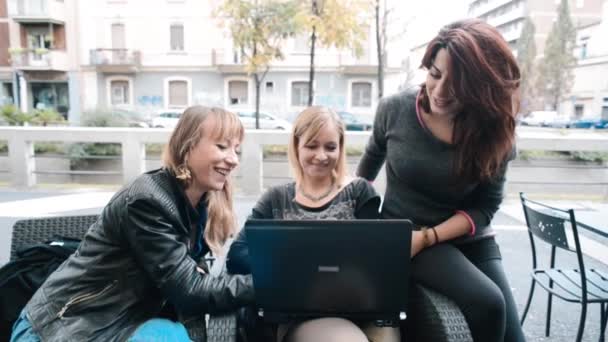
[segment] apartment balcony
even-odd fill
[[[377,59],[371,56],[368,51],[361,56],[357,57],[349,53],[341,54],[339,57],[339,69],[341,73],[349,75],[376,75],[378,71]]]
[[[141,51],[124,49],[103,49],[98,49],[90,50],[90,64],[96,66],[97,70],[104,73],[134,73],[138,72],[141,66]]]
[[[493,26],[498,27],[504,24],[518,20],[523,20],[525,17],[525,9],[523,4],[499,16],[493,17],[487,20],[488,23]]]
[[[503,37],[507,42],[511,43],[517,40],[521,35],[522,28],[520,27],[517,29],[511,30],[507,32],[502,33]]]
[[[479,17],[487,14],[506,4],[513,2],[515,0],[491,0],[480,6],[476,6],[471,12],[470,8],[469,11],[468,15],[471,17]]]
[[[65,24],[66,16],[66,10],[64,1],[48,0],[17,0],[17,4],[16,13],[13,14],[12,19],[16,22],[23,24],[34,23],[44,23]]]
[[[234,51],[230,50],[214,49],[212,52],[212,65],[216,67],[220,73],[225,74],[243,74],[247,73],[246,67],[242,60],[242,56]]]
[[[67,52],[63,50],[33,49],[19,49],[11,51],[11,59],[13,67],[19,70],[46,71],[68,71],[68,59]]]

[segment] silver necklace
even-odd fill
[[[317,196],[312,195],[306,192],[303,188],[301,184],[298,186],[298,190],[300,193],[302,195],[313,202],[317,202],[329,196],[333,190],[335,185],[335,180],[332,176],[332,182],[326,192],[323,193]]]

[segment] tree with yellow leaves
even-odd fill
[[[309,106],[313,105],[314,93],[313,87],[315,72],[315,50],[317,43],[321,46],[327,48],[350,49],[354,52],[356,56],[360,56],[363,50],[362,43],[364,41],[366,32],[363,30],[369,18],[365,15],[366,10],[370,8],[370,0],[310,0],[308,1],[302,1],[296,18],[299,29],[305,32],[310,32],[310,62],[308,102]]]
[[[229,30],[235,47],[241,52],[247,73],[254,79],[256,94],[255,104],[256,120],[256,130],[259,126],[260,87],[271,66],[271,62],[276,59],[283,59],[281,47],[285,39],[294,34],[297,28],[297,23],[295,19],[298,7],[298,1],[290,0],[224,0],[215,11],[215,15],[219,20],[219,25]]]

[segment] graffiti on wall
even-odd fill
[[[163,97],[158,95],[145,95],[141,96],[137,96],[137,103],[139,106],[156,107],[162,107],[163,105]]]
[[[341,110],[346,108],[346,97],[339,95],[315,95],[315,104],[317,105],[324,106],[332,108],[336,110]]]
[[[194,94],[193,104],[209,106],[223,107],[223,98],[218,93],[198,92]]]

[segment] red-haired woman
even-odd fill
[[[383,99],[378,107],[373,133],[358,168],[358,176],[374,180],[386,160],[387,186],[382,211],[383,218],[409,218],[418,226],[412,236],[412,279],[445,295],[457,303],[463,312],[475,341],[523,341],[524,337],[519,322],[516,307],[502,265],[500,252],[490,223],[502,200],[507,164],[514,156],[515,113],[520,72],[509,46],[496,29],[480,20],[464,20],[445,26],[429,44],[421,64],[428,72],[425,83],[420,87]]]

